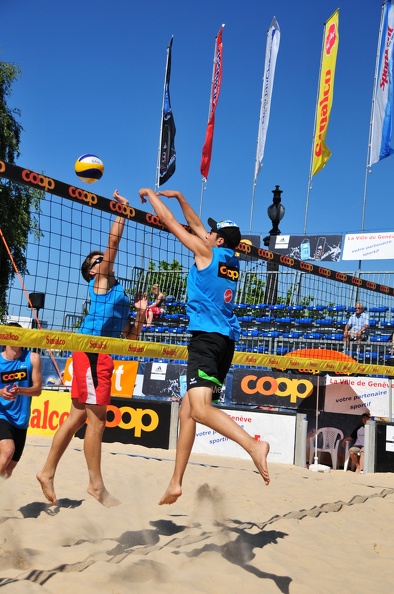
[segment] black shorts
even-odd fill
[[[192,332],[192,337],[188,349],[187,384],[188,389],[196,387],[213,387],[214,399],[219,397],[223,383],[230,367],[234,353],[235,346],[235,342],[228,337],[218,333],[198,332]]]
[[[18,462],[22,455],[26,441],[27,429],[18,428],[12,425],[5,419],[0,419],[0,441],[7,439],[14,441],[15,449],[14,454],[12,458],[13,461]]]

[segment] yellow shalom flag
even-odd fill
[[[318,172],[323,168],[330,157],[331,153],[325,143],[333,97],[334,87],[335,70],[339,39],[338,27],[339,13],[338,9],[325,24],[322,54],[320,79],[319,94],[316,112],[315,133],[313,147],[312,176]]]

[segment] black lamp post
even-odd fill
[[[279,185],[276,185],[274,190],[272,190],[273,196],[273,204],[270,205],[267,210],[268,215],[272,223],[272,227],[268,236],[265,237],[263,241],[265,246],[269,247],[271,237],[280,235],[279,223],[283,219],[285,212],[285,208],[281,203],[281,198],[282,190],[279,189]],[[279,268],[277,263],[269,261],[267,263],[267,278],[264,302],[269,305],[276,304],[277,300],[278,272]]]
[[[264,238],[264,245],[269,248],[270,241],[270,237],[280,235],[279,223],[283,219],[285,212],[285,207],[281,203],[281,198],[282,190],[279,189],[279,185],[275,185],[275,190],[272,190],[273,196],[273,204],[270,205],[267,210],[267,213],[272,223],[272,228],[269,232],[269,235]]]

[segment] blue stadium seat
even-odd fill
[[[254,329],[252,330],[245,330],[241,332],[241,335],[245,337],[255,337],[259,336],[259,331]]]
[[[287,308],[288,312],[299,312],[304,311],[306,306],[302,305],[289,305]]]

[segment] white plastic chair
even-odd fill
[[[344,436],[342,431],[334,427],[325,427],[317,430],[317,450],[315,450],[315,445],[316,435],[311,437],[310,438],[310,447],[309,464],[312,464],[315,454],[317,453],[318,460],[320,452],[327,452],[331,454],[332,468],[337,469],[337,461],[338,447],[340,442]]]

